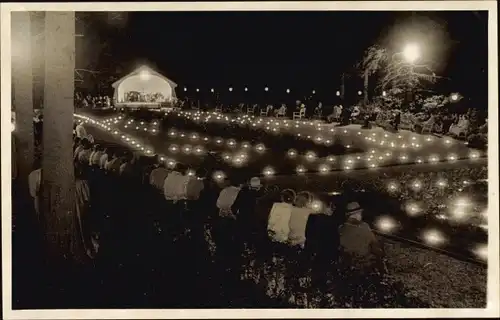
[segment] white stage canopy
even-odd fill
[[[145,102],[154,103],[169,102],[176,99],[175,89],[177,84],[157,72],[146,66],[144,66],[139,68],[112,84],[114,91],[114,101],[118,103],[137,102]]]

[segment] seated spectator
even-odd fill
[[[351,114],[351,118],[354,120],[359,116],[361,111],[360,110],[359,106],[354,106],[352,111]]]
[[[97,144],[95,144],[93,150],[94,150],[91,155],[90,157],[89,164],[91,166],[97,168],[100,166],[100,162],[101,158],[104,154],[104,149],[101,145]]]
[[[169,173],[169,170],[166,169],[164,161],[159,161],[156,166],[151,172],[149,178],[149,183],[155,188],[159,190],[163,191],[164,185],[165,180]]]
[[[110,159],[110,152],[111,152],[109,148],[104,148],[103,150],[103,154],[101,156],[99,160],[99,166],[101,169],[105,169],[105,166],[108,160],[109,157]]]
[[[166,200],[176,202],[185,198],[186,194],[186,188],[188,177],[181,173],[186,171],[186,167],[178,162],[175,169],[168,174],[164,182],[164,195]]]
[[[291,216],[295,195],[290,195],[285,193],[281,195],[281,201],[274,203],[269,214],[267,227],[268,233],[272,240],[277,242],[286,243],[288,240],[290,232],[290,224]]]
[[[346,214],[347,218],[346,222],[339,227],[340,242],[341,254],[345,267],[352,268],[359,270],[366,271],[374,267],[379,267],[383,253],[382,249],[375,235],[367,223],[362,221],[362,215],[363,211],[357,202],[352,202],[347,205]]]
[[[92,152],[92,146],[90,142],[90,141],[85,138],[81,140],[82,150],[78,153],[77,158],[79,164],[82,165],[88,165],[90,161],[90,156]]]
[[[449,131],[452,135],[459,136],[466,134],[469,129],[470,125],[470,123],[469,119],[465,116],[461,116],[457,124],[452,124],[449,129]]]
[[[287,109],[285,104],[281,104],[281,107],[280,108],[275,110],[274,112],[274,116],[276,117],[281,116],[285,116],[286,114],[286,109]]]
[[[41,164],[38,160],[34,165],[34,170],[29,174],[28,179],[29,192],[34,201],[34,208],[36,213],[39,219],[40,211],[40,202],[39,204],[40,198],[41,175],[42,170],[41,168]]]
[[[237,227],[239,231],[238,234],[244,238],[250,238],[257,233],[258,225],[257,219],[255,213],[257,205],[257,199],[261,197],[261,180],[257,177],[253,177],[248,184],[242,186],[239,191],[231,207],[231,212],[235,214],[237,218]]]
[[[224,182],[225,187],[221,191],[217,200],[216,205],[219,210],[219,216],[223,218],[231,218],[235,219],[236,218],[235,214],[232,210],[233,205],[241,189],[241,186],[233,180],[227,178]]]
[[[113,150],[111,154],[111,158],[107,159],[105,163],[105,170],[109,173],[118,174],[120,169],[121,163],[121,159],[120,154],[118,150]]]
[[[306,240],[306,228],[307,222],[309,215],[313,213],[312,209],[308,207],[308,199],[302,195],[298,195],[296,199],[291,213],[290,226],[289,243],[293,246],[297,246],[304,247]]]
[[[81,139],[77,137],[75,140],[74,148],[74,152],[73,157],[75,161],[78,160],[79,153],[83,150],[83,143],[82,139]]]
[[[76,166],[75,169],[75,205],[80,233],[83,245],[89,258],[94,258],[96,252],[98,247],[96,238],[92,236],[92,219],[90,209],[90,191],[88,182],[81,167]]]
[[[83,123],[78,123],[75,128],[76,136],[81,139],[86,137],[87,135],[86,129],[84,128]]]

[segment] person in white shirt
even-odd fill
[[[89,164],[94,167],[99,167],[100,165],[100,160],[102,156],[104,153],[104,149],[101,145],[97,145],[94,147],[94,151],[95,150],[91,156]]]
[[[39,204],[40,196],[41,177],[41,173],[42,174],[40,166],[35,164],[36,169],[29,174],[28,179],[28,183],[30,195],[31,195],[34,201],[34,208],[37,215],[39,216],[40,212],[40,202]]]
[[[83,137],[84,139],[87,135],[86,129],[84,127],[82,123],[78,123],[80,124],[77,124],[76,129],[75,127],[76,136],[82,139]]]
[[[86,139],[82,139],[82,150],[78,153],[77,158],[79,164],[88,165],[90,160],[90,156],[92,152],[91,145],[91,143]]]
[[[105,169],[105,164],[107,163],[109,155],[109,150],[104,148],[103,153],[99,159],[99,166],[101,169]]]

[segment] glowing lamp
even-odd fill
[[[213,175],[213,179],[218,182],[220,182],[224,180],[225,176],[224,172],[220,171],[215,171]]]
[[[429,229],[431,230],[426,230],[422,233],[421,237],[424,241],[427,244],[433,246],[439,246],[445,243],[446,239],[443,234],[439,230],[435,229]]]
[[[340,96],[341,95],[340,91],[336,91],[336,96]]]
[[[233,88],[231,87],[229,87],[229,91],[232,92],[233,90]]]
[[[288,157],[293,158],[295,158],[297,154],[297,151],[294,149],[289,149],[287,153]]]
[[[392,232],[397,228],[397,224],[395,220],[392,217],[388,216],[380,216],[374,223],[377,229],[383,232],[388,233]]]
[[[270,88],[266,87],[264,89],[266,92],[270,90],[268,89]]]
[[[330,172],[331,168],[326,164],[321,164],[318,169],[320,173],[325,174],[329,172]]]
[[[406,45],[403,51],[403,55],[407,62],[412,63],[419,59],[420,56],[420,52],[419,47],[415,44],[409,44],[407,45]]]
[[[266,176],[271,176],[275,174],[275,172],[273,168],[269,166],[264,168],[263,173]]]
[[[299,165],[298,167],[297,165],[296,171],[298,174],[302,174],[306,172],[307,170],[303,165]]]
[[[258,152],[262,152],[265,151],[265,146],[262,144],[258,144],[255,148]]]
[[[305,156],[307,157],[305,158],[309,161],[314,161],[317,157],[316,153],[315,153],[312,151],[308,151]]]
[[[286,93],[290,93],[290,89],[286,89]]]
[[[358,91],[358,95],[362,95],[362,91]]]
[[[320,212],[324,206],[322,202],[318,200],[313,200],[310,205],[310,207],[313,211],[318,212]]]

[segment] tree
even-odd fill
[[[72,151],[72,133],[74,106],[73,104],[74,88],[75,52],[75,12],[47,12],[45,18],[45,87],[42,171],[42,211],[46,237],[50,260],[73,262],[83,256],[80,238],[78,237],[74,197],[75,187]]]
[[[30,13],[24,11],[12,12],[12,55],[14,104],[16,116],[16,135],[11,138],[16,138],[16,149],[18,169],[18,177],[23,181],[27,181],[27,178],[32,169],[34,157],[33,96],[33,76],[31,60],[31,32]]]
[[[367,49],[362,60],[356,66],[359,71],[361,71],[361,74],[364,78],[364,100],[363,100],[365,107],[369,102],[369,94],[368,96],[369,88],[369,76],[373,75],[379,71],[383,65],[387,60],[387,50],[377,45],[373,45]]]

